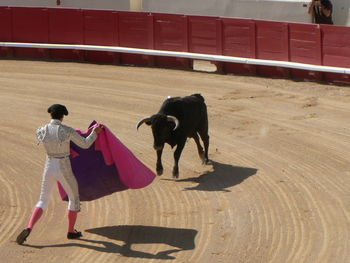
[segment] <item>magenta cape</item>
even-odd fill
[[[80,199],[82,201],[88,201],[97,199],[110,194],[128,189],[136,189],[143,188],[152,183],[156,175],[133,154],[104,124],[104,129],[99,133],[98,137],[92,146],[88,149],[84,149],[80,148],[71,142],[71,162],[73,172],[78,182]],[[95,121],[90,126],[88,130],[84,132],[78,131],[82,136],[86,137],[97,124]],[[66,193],[59,183],[59,191],[63,200],[68,200]]]

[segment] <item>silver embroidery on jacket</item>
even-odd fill
[[[36,134],[38,142],[38,145],[39,143],[44,141],[45,137],[46,134],[48,129],[48,125],[46,125],[37,129]]]
[[[97,137],[97,133],[93,132],[87,137],[85,138],[80,135],[71,127],[64,125],[58,120],[51,120],[50,123],[42,127],[37,130],[37,138],[39,142],[42,142],[49,157],[68,157],[70,154],[70,141],[72,141],[77,145],[82,148],[89,148],[94,141]]]
[[[73,131],[73,129],[67,126],[63,125],[59,125],[58,132],[57,137],[58,135],[58,139],[61,143],[69,138],[70,135]]]

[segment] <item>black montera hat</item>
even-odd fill
[[[64,105],[58,104],[54,104],[50,106],[47,111],[49,112],[47,113],[53,114],[64,115],[68,115],[68,111],[66,107]]]

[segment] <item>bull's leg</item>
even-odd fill
[[[173,176],[174,178],[178,178],[179,176],[179,172],[178,163],[183,149],[186,141],[186,137],[185,139],[177,144],[177,147],[174,153],[174,159]]]
[[[157,175],[159,176],[163,174],[163,168],[161,158],[163,149],[159,149],[161,150],[157,150],[157,160],[156,167]]]
[[[200,143],[198,134],[196,132],[193,137],[193,139],[194,139],[197,146],[197,148],[199,156],[203,163],[205,162],[205,155],[203,149],[203,148]]]
[[[206,164],[210,164],[209,158],[208,157],[209,141],[209,136],[207,132],[199,132],[201,138],[204,144],[204,163]]]

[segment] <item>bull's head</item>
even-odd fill
[[[137,125],[137,129],[144,123],[151,126],[154,139],[154,144],[153,146],[155,150],[159,150],[163,149],[164,145],[165,142],[170,138],[171,134],[171,132],[177,129],[179,125],[179,122],[177,118],[173,116],[169,115],[159,114],[154,114],[154,115],[147,117],[144,118],[139,121]]]

